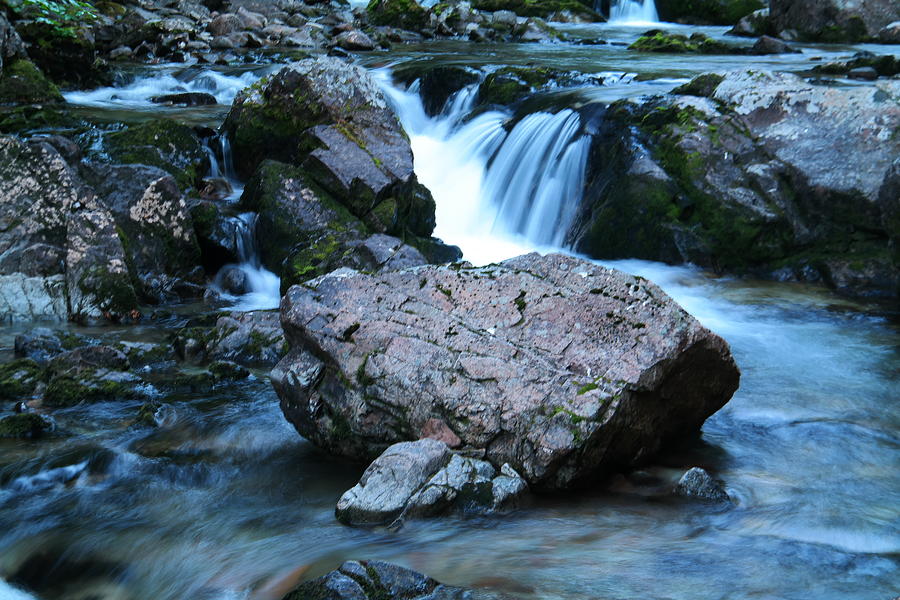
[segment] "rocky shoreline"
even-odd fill
[[[165,428],[175,398],[270,376],[285,417],[301,436],[331,455],[370,463],[358,482],[337,500],[334,518],[349,526],[397,531],[409,521],[449,514],[498,518],[537,495],[589,488],[622,473],[633,473],[698,436],[703,422],[730,401],[742,376],[727,344],[648,280],[564,254],[529,254],[481,267],[463,261],[462,250],[435,237],[436,199],[415,173],[412,144],[382,86],[353,56],[401,44],[452,39],[484,43],[580,44],[576,30],[546,23],[601,23],[604,13],[574,0],[449,2],[426,8],[407,0],[374,0],[365,8],[339,2],[146,0],[136,3],[98,3],[84,24],[67,28],[42,18],[37,4],[11,1],[0,13],[0,317],[6,323],[70,322],[104,332],[93,337],[39,326],[15,337],[11,360],[0,366],[0,438],[28,443],[68,436],[55,426],[54,411],[91,403],[130,401],[127,427]],[[842,295],[884,302],[890,312],[900,294],[900,70],[895,56],[860,53],[847,62],[828,62],[796,74],[745,68],[705,73],[667,93],[605,102],[576,103],[580,131],[591,138],[579,206],[565,236],[565,247],[595,260],[638,259],[696,265],[720,275],[822,284]],[[897,9],[877,2],[857,15],[838,1],[722,2],[693,14],[658,1],[663,19],[734,25],[733,34],[757,37],[754,46],[649,29],[623,53],[751,56],[793,54],[795,41],[900,43]],[[181,120],[157,117],[109,125],[70,111],[60,90],[111,85],[127,63],[234,64],[263,57],[282,66],[236,95],[219,130]],[[474,90],[472,118],[498,108],[509,111],[508,132],[546,91],[603,85],[603,76],[551,67],[502,67],[486,71],[452,65],[404,70],[402,64],[392,76],[419,91],[426,115],[438,116],[461,90]],[[292,590],[283,599],[498,598],[502,596],[451,587],[387,562],[352,562]],[[727,510],[736,500],[703,468],[692,468],[663,493]],[[229,303],[252,292],[247,246],[253,246],[253,268],[278,278],[280,310],[233,311]],[[161,106],[200,107],[218,103],[212,94],[180,92],[146,99]],[[165,339],[132,342],[120,331],[138,326],[159,328]]]

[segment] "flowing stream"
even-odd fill
[[[178,395],[159,429],[130,426],[141,400],[89,404],[53,411],[57,427],[67,435],[31,443],[0,440],[0,599],[32,598],[17,587],[31,589],[38,598],[72,600],[268,599],[277,582],[322,574],[347,558],[383,559],[401,563],[448,583],[507,593],[512,598],[555,600],[658,598],[701,600],[740,598],[888,600],[900,589],[900,331],[896,322],[814,286],[713,278],[697,269],[623,260],[611,265],[649,278],[730,343],[742,373],[741,386],[730,403],[705,423],[701,443],[661,456],[654,467],[615,479],[591,492],[538,498],[510,515],[486,518],[454,517],[410,523],[399,532],[345,528],[332,516],[337,497],[356,482],[364,467],[321,454],[286,423],[265,372],[207,393]],[[668,90],[697,72],[750,64],[747,57],[628,57],[621,48],[565,45],[480,47],[453,42],[399,48],[390,55],[393,66],[432,60],[489,67],[537,60],[619,74],[609,86],[589,86],[524,116],[496,110],[468,119],[475,97],[474,87],[459,92],[437,118],[425,115],[416,87],[396,88],[386,67],[375,71],[411,137],[419,179],[431,188],[438,206],[436,235],[461,246],[467,259],[482,264],[533,250],[558,250],[583,175],[586,142],[576,105]],[[686,468],[699,465],[723,480],[738,505],[727,509],[673,499],[667,490]],[[67,98],[98,111],[162,111],[109,89]],[[846,55],[857,49],[810,47],[800,56],[754,58],[760,68],[797,68],[814,56]],[[163,325],[86,331],[100,338],[160,341],[169,333]],[[614,25],[572,27],[583,34],[627,41],[637,33]],[[127,90],[156,81],[152,93],[181,84],[150,73]],[[24,325],[0,330],[0,345],[7,353]],[[195,118],[214,122],[222,108],[200,109]],[[254,255],[248,250],[242,263],[252,269]],[[245,73],[226,75],[243,86]],[[645,75],[649,80],[635,83],[628,73]]]

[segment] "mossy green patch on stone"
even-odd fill
[[[410,30],[418,30],[426,26],[429,20],[429,13],[415,0],[371,0],[367,7],[370,20],[375,26],[387,26]]]
[[[58,88],[31,62],[25,59],[18,59],[4,65],[0,75],[0,104],[30,104],[63,102],[63,98]]]
[[[31,394],[43,377],[44,371],[33,359],[20,359],[0,365],[0,399],[14,400],[25,397]]]
[[[157,167],[171,174],[176,180],[181,189],[186,189],[195,185],[209,168],[209,159],[199,139],[191,127],[168,119],[157,119],[108,135],[104,142],[104,150],[114,162],[125,164],[143,164]]]
[[[23,413],[8,416],[0,419],[0,438],[37,438],[52,430],[53,424],[47,419],[39,414],[31,413]]]
[[[133,397],[136,393],[132,385],[106,378],[94,371],[86,370],[74,375],[64,374],[53,377],[48,384],[44,394],[44,403],[49,406],[63,407],[76,405],[82,402],[95,402]]]
[[[689,82],[674,89],[672,93],[678,95],[689,95],[701,97],[711,97],[719,85],[724,80],[724,76],[713,73],[705,73],[694,78]]]
[[[672,34],[661,31],[656,31],[649,35],[644,35],[629,46],[629,50],[658,53],[711,54],[743,54],[744,50],[713,39],[703,34],[695,33],[689,37],[681,34]]]

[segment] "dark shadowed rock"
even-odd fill
[[[0,438],[26,438],[31,439],[41,437],[54,429],[54,423],[47,418],[36,413],[24,413],[7,416],[0,420]]]
[[[16,357],[30,359],[40,364],[45,364],[53,357],[64,352],[62,339],[52,330],[47,328],[39,327],[33,329],[27,333],[16,335],[14,342],[14,352]]]
[[[349,30],[341,33],[333,39],[333,43],[339,47],[349,51],[370,51],[375,49],[376,45],[365,33],[357,30]]]
[[[780,40],[764,35],[758,39],[756,43],[752,47],[750,53],[756,55],[788,54],[789,53],[799,53],[800,51],[795,49],[784,41]]]
[[[453,510],[471,513],[486,513],[508,506],[527,491],[527,483],[506,463],[500,475],[489,462],[453,454],[444,442],[426,438],[415,442],[403,442],[392,445],[367,468],[358,484],[343,494],[336,507],[336,517],[347,525],[385,525],[400,526],[405,519],[434,516]]]
[[[222,128],[231,138],[237,172],[249,177],[265,159],[272,159],[304,168],[314,181],[374,231],[396,235],[430,236],[434,228],[434,202],[429,191],[418,183],[413,172],[412,154],[409,142],[376,82],[364,69],[330,57],[297,61],[238,95]]]
[[[301,584],[281,600],[460,600],[469,599],[474,600],[496,598],[493,595],[444,585],[421,574],[393,564],[376,561],[349,561],[344,563],[336,570],[316,579]]]
[[[649,282],[570,257],[532,254],[483,268],[427,266],[374,276],[343,269],[289,290],[282,302],[282,320],[291,350],[271,374],[285,414],[301,434],[326,449],[347,456],[370,459],[394,443],[418,438],[429,419],[442,419],[466,447],[480,450],[495,467],[508,463],[531,484],[544,490],[586,484],[605,474],[647,460],[667,442],[696,433],[705,419],[730,399],[740,376],[724,341],[707,330]]]
[[[727,34],[748,37],[758,37],[764,35],[770,35],[774,33],[772,29],[769,11],[768,7],[755,11],[741,18]]]
[[[900,20],[900,5],[894,0],[867,0],[863,2],[851,2],[844,0],[771,0],[770,10],[772,22],[777,32],[781,32],[781,37],[788,35],[807,41],[836,42],[856,42],[875,37],[881,29],[894,21]]]
[[[580,251],[598,258],[635,257],[676,263],[688,261],[723,271],[808,279],[811,275],[845,292],[861,295],[891,297],[900,293],[900,270],[892,261],[888,242],[897,236],[884,219],[887,206],[880,193],[900,148],[900,139],[893,133],[900,124],[900,106],[888,100],[900,93],[897,81],[879,79],[873,86],[826,87],[814,85],[793,75],[753,71],[741,71],[724,74],[704,74],[674,91],[680,96],[636,102],[616,102],[605,111],[593,141],[582,210],[569,233],[569,242]],[[848,277],[855,267],[858,276]]]
[[[721,485],[711,477],[709,473],[702,468],[694,467],[687,471],[680,479],[675,488],[676,495],[693,498],[717,502],[727,502],[731,500],[728,495]]]
[[[194,106],[208,106],[217,104],[217,100],[212,94],[199,92],[186,92],[182,93],[167,94],[151,97],[150,99],[152,103],[185,106],[189,107]]]

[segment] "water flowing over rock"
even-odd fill
[[[811,84],[793,75],[738,70],[724,75],[703,74],[668,99],[614,103],[602,117],[593,145],[582,210],[567,238],[575,249],[598,258],[634,257],[675,263],[689,261],[724,271],[765,274],[775,278],[821,280],[846,293],[891,297],[900,293],[900,270],[890,251],[900,234],[889,218],[889,203],[881,194],[900,149],[900,141],[894,133],[900,124],[900,107],[888,99],[900,96],[900,83],[890,80],[863,87],[828,87]]]
[[[325,449],[354,458],[371,459],[393,443],[420,438],[432,419],[442,420],[466,448],[479,450],[496,467],[507,463],[531,485],[545,490],[585,485],[610,472],[646,461],[668,442],[696,434],[703,421],[726,402],[737,387],[739,374],[725,342],[704,328],[650,282],[571,257],[531,254],[482,268],[426,266],[373,276],[343,269],[289,290],[282,302],[282,321],[291,350],[271,374],[286,416],[303,436]]]
[[[782,37],[793,37],[804,40],[827,42],[856,42],[877,36],[881,30],[892,22],[900,20],[900,5],[894,0],[869,0],[863,1],[841,0],[772,0],[770,7],[771,19],[776,30],[780,32]]]
[[[508,464],[504,464],[499,475],[490,463],[452,453],[443,441],[425,438],[415,442],[403,442],[392,445],[368,467],[357,485],[343,494],[337,505],[336,515],[339,520],[349,525],[383,525],[400,526],[405,519],[438,515],[454,509],[470,513],[487,513],[507,506],[528,490],[525,482]]]
[[[712,478],[710,474],[702,468],[694,467],[687,471],[679,480],[674,490],[676,495],[716,502],[727,502],[730,500],[728,494],[718,482]]]

